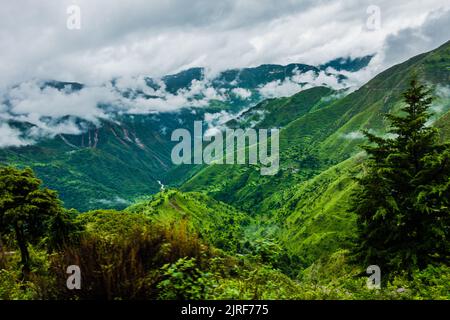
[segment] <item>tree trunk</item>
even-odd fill
[[[16,233],[16,239],[20,250],[21,256],[22,272],[22,276],[25,277],[29,274],[30,270],[30,265],[29,267],[30,259],[27,243],[25,239],[23,229],[16,225],[15,229]]]
[[[2,235],[0,231],[0,268],[4,267],[3,266],[3,262],[4,262],[3,260],[5,256],[4,248],[2,239]]]

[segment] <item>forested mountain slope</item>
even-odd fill
[[[331,99],[326,105],[310,108],[308,113],[302,112],[302,105],[308,105],[308,102],[298,102],[307,93],[303,92],[287,101],[288,106],[285,105],[286,101],[269,101],[258,108],[266,107],[270,116],[270,110],[275,109],[274,105],[281,104],[284,109],[297,108],[298,118],[289,118],[289,122],[282,128],[280,135],[280,172],[275,176],[270,178],[259,175],[257,168],[249,166],[228,166],[218,165],[206,167],[182,186],[182,190],[204,190],[221,200],[235,205],[251,212],[265,212],[280,208],[286,199],[281,194],[280,190],[290,189],[293,185],[304,182],[325,170],[361,152],[359,145],[363,142],[361,130],[369,130],[382,135],[386,127],[382,114],[389,112],[396,112],[402,104],[401,94],[406,88],[408,80],[413,73],[418,73],[432,89],[435,96],[435,119],[442,117],[450,108],[450,96],[448,87],[450,83],[450,41],[435,50],[415,57],[383,72],[356,91],[340,99]],[[267,126],[280,124],[275,117],[267,117],[274,122],[265,122]],[[437,123],[445,127],[448,115]]]

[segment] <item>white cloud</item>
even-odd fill
[[[208,137],[213,136],[227,128],[225,124],[229,121],[239,116],[239,114],[233,114],[226,111],[220,111],[222,112],[212,113],[205,113],[204,118],[204,120],[207,124],[207,129],[204,133],[204,136]]]
[[[118,95],[113,93],[111,88],[105,87],[88,87],[79,91],[71,92],[47,86],[42,89],[42,83],[31,81],[20,84],[8,91],[6,98],[11,105],[9,112],[16,115],[23,115],[28,117],[30,122],[36,120],[35,115],[39,115],[39,117],[51,117],[56,118],[70,115],[93,121],[99,118],[104,118],[108,116],[98,106],[99,103],[109,104],[114,102],[119,99]]]
[[[234,88],[233,90],[232,88],[232,93],[242,100],[246,100],[250,98],[252,95],[251,91],[243,88]]]
[[[289,79],[283,81],[277,80],[269,83],[261,87],[259,91],[262,96],[266,98],[286,97],[302,91],[303,86],[300,84],[295,82]]]
[[[5,101],[0,106],[0,118],[3,122],[10,121],[25,123],[32,126],[25,133],[27,140],[21,140],[19,131],[4,124],[3,129],[5,133],[0,147],[17,145],[18,146],[33,143],[42,138],[51,138],[59,134],[79,134],[87,130],[88,124],[97,126],[101,125],[100,119],[114,120],[117,115],[124,114],[148,114],[160,112],[169,112],[189,107],[196,108],[208,106],[211,100],[226,100],[225,93],[222,89],[216,90],[207,79],[200,81],[194,80],[188,88],[181,89],[175,94],[168,92],[162,81],[156,80],[160,88],[155,89],[148,86],[143,77],[123,77],[115,80],[115,87],[111,83],[95,86],[85,86],[81,89],[72,91],[68,88],[59,89],[48,85],[41,81],[28,81],[12,88],[0,96],[0,101]],[[131,92],[130,96],[122,94]],[[5,142],[9,139],[10,143]]]
[[[20,130],[13,128],[11,128],[8,124],[4,123],[0,123],[0,148],[15,146],[23,146],[28,145],[32,142],[28,140],[23,138]]]
[[[413,25],[401,30],[398,32],[387,37],[384,47],[385,64],[390,65],[402,62],[411,57],[425,52],[435,48],[447,41],[450,40],[450,35],[448,31],[450,28],[450,11],[438,10],[429,13],[420,25]]]
[[[432,106],[430,109],[432,115],[429,122],[430,126],[432,124],[441,117],[444,113],[449,111],[450,109],[450,86],[446,85],[439,85],[435,88],[434,95],[435,99],[433,101]]]
[[[329,70],[316,73],[314,71],[310,71],[303,73],[298,72],[293,76],[282,81],[278,80],[269,83],[259,88],[259,91],[262,96],[266,98],[289,97],[303,90],[318,86],[326,86],[338,90],[351,87],[356,84],[350,80],[340,81],[338,79],[338,72],[329,69]],[[346,73],[347,75],[351,75],[353,73]]]
[[[438,85],[436,88],[435,93],[440,99],[450,99],[450,85]]]
[[[317,1],[303,0],[280,1],[274,0],[226,0],[218,2],[206,0],[166,0],[98,1],[78,0],[74,2],[81,7],[81,30],[71,31],[66,28],[66,6],[74,4],[73,0],[51,1],[18,0],[3,3],[0,15],[0,40],[1,46],[0,87],[36,78],[54,79],[98,84],[114,77],[141,75],[160,76],[193,66],[204,66],[214,71],[238,67],[254,66],[266,63],[286,64],[292,62],[298,62],[316,65],[338,57],[354,57],[375,53],[382,55],[386,48],[385,43],[388,38],[399,34],[404,30],[420,28],[450,8],[447,0],[404,0],[400,1],[380,0]],[[449,28],[437,28],[423,34],[428,40],[421,41],[420,50],[430,50],[437,42],[447,40]],[[366,30],[367,6],[377,4],[381,10],[381,29],[376,31]],[[390,41],[389,49],[394,45],[397,51],[403,50],[403,44]]]
[[[115,197],[111,199],[98,199],[92,200],[89,202],[93,203],[110,206],[121,205],[129,205],[130,203],[131,202],[118,196]]]
[[[342,137],[347,140],[360,140],[365,138],[363,137],[365,137],[363,133],[359,131],[355,131],[344,134],[343,133]]]

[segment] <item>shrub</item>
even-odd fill
[[[212,281],[211,274],[204,272],[199,269],[195,258],[180,258],[177,262],[165,265],[160,269],[163,276],[163,280],[159,282],[157,286],[160,291],[159,296],[160,299],[169,300],[181,300],[204,299],[208,298],[210,294],[210,290],[212,286]]]

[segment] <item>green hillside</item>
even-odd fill
[[[298,117],[285,117],[286,124],[282,129],[280,135],[280,172],[274,177],[268,178],[259,175],[256,168],[240,166],[211,166],[204,169],[185,183],[181,189],[186,191],[197,190],[206,191],[221,200],[251,211],[265,211],[279,208],[281,204],[277,195],[270,196],[282,188],[287,189],[299,183],[306,181],[324,170],[345,160],[360,152],[359,146],[363,141],[361,137],[361,130],[370,130],[383,135],[385,125],[382,115],[387,112],[396,112],[401,105],[401,94],[406,88],[408,79],[413,72],[417,72],[435,90],[450,83],[450,41],[436,50],[413,58],[401,64],[384,71],[358,90],[340,99],[334,99],[318,108],[310,107],[308,100],[299,104],[300,98],[312,96],[307,92],[301,93],[288,100],[284,99],[265,102],[257,108],[267,109],[270,116],[273,109],[276,114],[286,110],[296,109]],[[439,112],[434,116],[438,118],[450,109],[450,96],[437,96],[435,103]],[[274,116],[267,118],[273,120],[273,126],[280,124]],[[267,122],[264,124],[270,127],[272,123]],[[444,119],[439,123],[445,123]]]
[[[288,140],[286,132],[296,118],[301,119],[308,114],[316,112],[324,108],[326,104],[336,99],[335,92],[329,88],[318,87],[303,91],[289,98],[273,99],[265,101],[242,114],[240,118],[227,124],[231,127],[236,126],[247,126],[254,122],[254,128],[267,128],[282,127],[280,139],[280,148],[282,163],[281,171],[277,175],[268,177],[261,176],[258,166],[226,165],[211,165],[205,167],[181,186],[182,190],[195,190],[208,191],[218,199],[230,203],[250,212],[255,212],[267,197],[280,188],[287,188],[299,182],[304,181],[318,173],[321,165],[309,145],[304,147],[296,146],[285,148]],[[222,178],[225,173],[228,179]]]
[[[350,211],[350,198],[356,184],[355,178],[361,170],[360,164],[364,157],[359,155],[330,168],[313,178],[293,188],[285,196],[285,205],[276,212],[276,221],[281,222],[282,227],[278,233],[279,237],[288,250],[300,255],[310,264],[324,256],[328,256],[339,249],[348,248],[352,241],[355,234],[356,218]]]
[[[208,243],[218,248],[234,252],[239,250],[245,234],[245,227],[250,224],[250,220],[248,216],[232,207],[220,202],[200,193],[183,193],[173,190],[169,190],[157,194],[151,197],[151,199],[140,202],[126,209],[127,212],[144,214],[156,223],[171,227],[184,222],[195,232],[198,232],[203,239]]]
[[[284,127],[294,119],[298,118],[310,112],[314,109],[318,109],[332,100],[336,92],[330,88],[318,86],[301,92],[287,98],[269,99],[262,102],[246,111],[239,117],[227,123],[228,127],[232,128],[235,126],[238,128],[249,127],[253,124],[253,128],[263,128]]]

